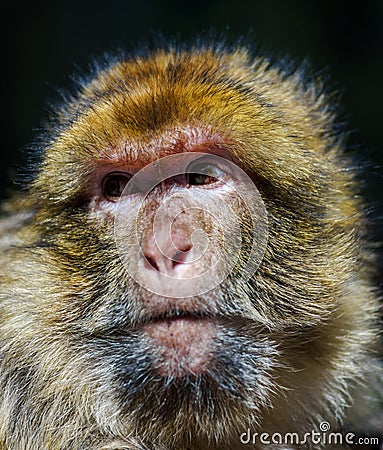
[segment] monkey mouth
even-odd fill
[[[153,369],[162,376],[175,378],[187,375],[198,375],[208,370],[212,362],[212,356],[214,352],[215,337],[217,334],[217,325],[213,318],[206,313],[198,312],[191,312],[175,310],[171,310],[151,318],[144,324],[143,329],[144,334],[149,338],[153,351]]]
[[[148,317],[144,319],[144,324],[153,323],[157,323],[163,321],[169,321],[169,322],[177,320],[185,319],[198,320],[213,320],[213,315],[203,311],[193,311],[183,310],[172,308],[173,309],[166,310],[158,314],[153,315],[149,315]]]

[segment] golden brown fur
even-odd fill
[[[213,47],[178,51],[173,49],[119,61],[99,71],[59,110],[44,136],[42,159],[35,178],[22,198],[14,202],[14,212],[1,225],[0,296],[0,449],[39,449],[241,449],[239,437],[248,427],[254,432],[309,432],[327,420],[335,430],[344,424],[354,385],[364,378],[370,360],[369,349],[374,340],[377,304],[370,280],[370,253],[365,237],[365,224],[355,179],[343,154],[342,136],[334,132],[334,116],[320,82],[306,81],[299,70],[288,74],[261,57],[252,58],[242,47],[233,51]],[[99,214],[95,171],[99,164],[146,163],[183,149],[197,132],[208,138],[206,146],[225,147],[234,161],[249,173],[262,196],[268,213],[269,241],[261,266],[248,283],[238,286],[232,278],[203,300],[222,321],[238,316],[236,326],[222,327],[216,358],[222,365],[210,368],[207,374],[165,381],[152,373],[149,346],[139,333],[131,331],[141,312],[141,290],[123,279],[123,270],[114,246],[112,222]]]

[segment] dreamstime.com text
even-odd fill
[[[239,436],[242,444],[256,444],[269,445],[273,444],[280,445],[365,445],[378,445],[380,440],[378,437],[358,437],[353,433],[330,432],[330,424],[327,422],[321,422],[318,431],[312,430],[303,434],[294,432],[280,433],[264,433],[252,432],[249,428]]]

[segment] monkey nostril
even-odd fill
[[[178,247],[174,253],[172,257],[168,256],[164,254],[160,251],[153,253],[148,251],[148,254],[144,254],[144,259],[145,267],[150,270],[154,270],[161,273],[170,273],[176,267],[185,263],[187,258],[188,253],[192,250],[192,245],[187,245],[180,248]]]
[[[179,264],[181,264],[185,263],[188,252],[192,249],[192,245],[188,245],[184,247],[175,252],[175,253],[172,258],[172,266],[173,268]]]
[[[145,259],[148,264],[157,271],[159,272],[159,268],[154,258],[150,256],[145,255]]]

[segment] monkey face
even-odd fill
[[[316,281],[305,281],[291,306],[289,285],[273,290],[270,269],[285,268],[286,258],[294,257],[298,244],[291,239],[291,254],[279,259],[280,249],[269,240],[276,235],[276,227],[286,216],[276,218],[278,211],[261,182],[259,191],[252,171],[244,172],[235,158],[234,138],[217,141],[217,133],[207,129],[187,127],[162,133],[151,141],[145,140],[146,155],[152,147],[151,160],[130,157],[129,148],[140,147],[138,142],[121,143],[119,152],[87,161],[87,174],[81,178],[83,198],[71,197],[65,208],[41,222],[41,226],[48,227],[49,244],[60,271],[59,279],[77,280],[79,295],[66,297],[44,308],[45,328],[53,332],[52,323],[66,334],[78,337],[73,348],[80,349],[92,370],[89,377],[110,405],[104,410],[123,427],[129,424],[151,430],[152,436],[169,433],[177,419],[182,423],[181,434],[192,428],[225,433],[225,422],[238,420],[236,427],[243,426],[243,416],[250,423],[258,423],[268,409],[275,392],[285,388],[284,372],[298,369],[287,356],[295,346],[302,352],[308,323],[301,325],[305,314],[315,326],[327,313],[325,297],[317,304],[306,294]],[[295,338],[290,337],[292,327],[302,328]],[[293,286],[295,277],[287,280]],[[286,234],[291,231],[279,226]],[[68,266],[73,273],[68,277]]]
[[[127,411],[132,411],[132,403],[151,405],[155,399],[142,398],[142,393],[148,389],[163,403],[164,427],[170,410],[186,412],[187,408],[194,408],[197,418],[213,412],[219,417],[219,404],[226,405],[228,401],[249,404],[254,413],[266,401],[268,389],[273,389],[267,375],[276,363],[276,343],[261,330],[266,327],[249,296],[245,296],[243,288],[261,263],[267,243],[267,213],[260,194],[249,176],[228,159],[212,153],[194,151],[178,153],[156,160],[135,173],[109,170],[102,178],[101,186],[103,199],[92,204],[91,220],[114,230],[114,246],[118,253],[113,271],[121,273],[117,285],[108,283],[108,291],[103,300],[91,333],[102,340],[105,353],[99,359],[107,360],[114,377],[108,383],[116,386],[119,400]],[[253,390],[255,381],[259,387],[258,398],[251,398],[248,389]],[[236,364],[228,361],[236,354]],[[252,351],[243,352],[245,346]],[[229,388],[235,378],[237,383]]]

